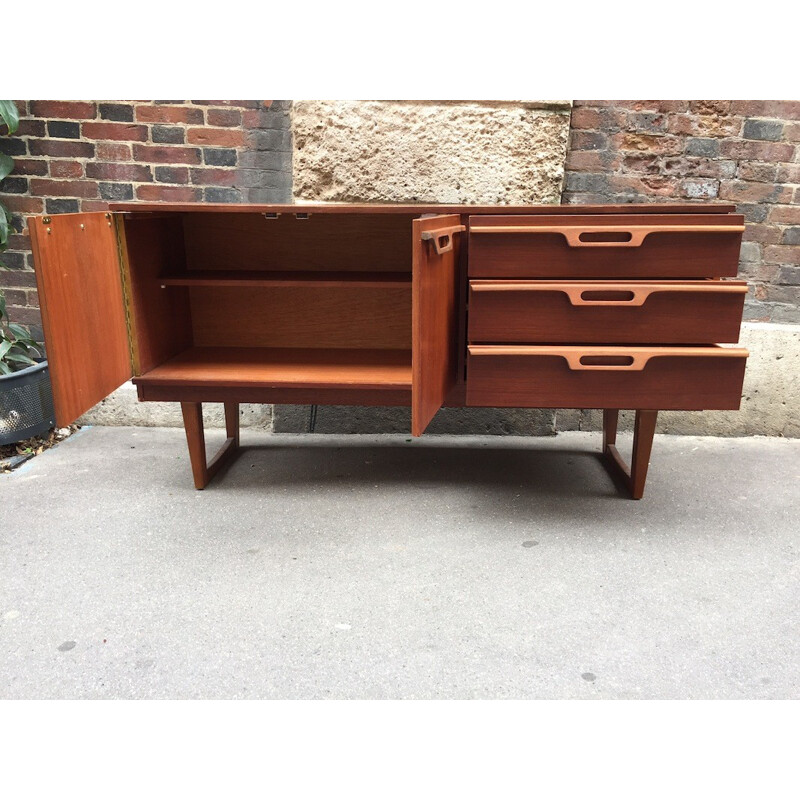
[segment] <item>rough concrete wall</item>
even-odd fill
[[[532,102],[506,103],[457,102],[295,101],[292,113],[294,140],[294,193],[296,200],[475,203],[557,203],[560,199],[569,126],[569,103]]]

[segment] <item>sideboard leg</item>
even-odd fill
[[[625,463],[616,446],[616,437],[618,417],[618,410],[603,410],[603,453],[604,461],[612,476],[621,481],[633,499],[640,499],[643,495],[652,447],[658,410],[636,410],[631,466]]]
[[[224,464],[228,462],[236,453],[239,447],[239,430],[238,403],[225,403],[226,441],[210,462],[206,460],[204,431],[202,413],[202,404],[197,402],[182,402],[181,406],[195,487],[199,490],[204,489]]]
[[[631,491],[633,499],[639,499],[643,496],[646,478],[648,470],[655,430],[658,411],[638,410],[636,413],[635,422],[631,474]]]

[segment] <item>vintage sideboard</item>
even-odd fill
[[[181,402],[195,486],[201,490],[239,446],[239,403],[411,406],[412,434],[419,437],[442,406],[603,408],[603,460],[635,499],[642,497],[658,410],[738,409],[748,351],[736,347],[747,286],[735,278],[744,223],[733,206],[708,204],[597,206],[312,205],[226,205],[116,204],[109,211],[29,218],[57,422],[66,426],[133,376],[140,400]],[[203,402],[224,403],[228,440],[214,459],[207,461],[201,411]],[[629,467],[616,449],[618,409],[636,409],[633,452]]]

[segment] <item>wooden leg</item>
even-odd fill
[[[613,476],[621,481],[629,491],[633,499],[639,499],[643,496],[658,412],[651,410],[636,410],[631,466],[625,463],[616,447],[616,437],[618,410],[605,410],[604,414],[603,435],[603,454],[606,465]]]
[[[225,403],[226,434],[227,439],[215,456],[208,462],[206,458],[204,432],[202,413],[202,404],[197,402],[182,402],[181,405],[195,488],[201,490],[205,488],[224,464],[228,462],[236,453],[239,447],[239,420],[237,403]]]

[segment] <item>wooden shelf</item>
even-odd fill
[[[251,387],[341,389],[408,390],[411,386],[411,352],[406,350],[315,349],[288,348],[192,347],[141,376],[133,379],[136,384],[160,386]]]
[[[157,278],[162,286],[258,286],[281,287],[307,286],[381,288],[411,288],[411,272],[347,271],[301,271],[211,270],[189,272]]]

